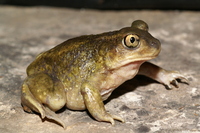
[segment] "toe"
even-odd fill
[[[125,122],[124,119],[121,118],[121,117],[114,115],[112,115],[112,118],[116,120],[120,121],[124,123]]]

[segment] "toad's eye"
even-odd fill
[[[139,44],[139,37],[136,35],[130,34],[132,35],[128,35],[123,39],[123,43],[125,46],[126,47],[131,49],[136,48]]]

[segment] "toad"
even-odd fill
[[[148,26],[143,20],[135,20],[130,27],[126,27],[116,31],[93,35],[86,35],[70,39],[60,44],[49,50],[38,55],[34,61],[27,67],[27,77],[22,86],[21,102],[24,110],[28,112],[38,112],[43,120],[46,117],[54,120],[61,124],[65,128],[66,126],[64,122],[59,118],[55,112],[59,110],[65,106],[66,107],[73,110],[83,110],[87,109],[92,116],[98,121],[102,121],[109,122],[114,125],[115,121],[114,120],[124,121],[121,117],[108,113],[105,108],[103,101],[107,99],[116,88],[123,83],[138,74],[144,75],[153,79],[163,84],[169,88],[178,87],[177,79],[187,80],[180,72],[166,70],[146,61],[153,59],[160,53],[161,47],[160,41],[152,36],[148,31]]]

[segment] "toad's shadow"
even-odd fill
[[[135,76],[133,79],[127,81],[121,85],[116,89],[113,92],[109,98],[104,102],[105,104],[112,100],[113,99],[114,99],[120,96],[125,94],[126,93],[133,91],[139,87],[140,86],[145,86],[152,83],[157,83],[156,81],[147,77],[140,75]]]

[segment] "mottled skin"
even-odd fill
[[[54,112],[65,106],[70,109],[77,110],[82,110],[87,109],[96,120],[110,122],[114,125],[114,119],[124,122],[124,120],[118,116],[112,115],[106,112],[103,102],[105,100],[109,97],[113,90],[127,80],[131,79],[137,74],[145,75],[165,85],[170,89],[172,84],[178,87],[177,79],[185,79],[182,75],[177,72],[165,70],[157,66],[145,61],[155,58],[159,53],[161,48],[159,40],[156,39],[148,33],[148,26],[145,22],[138,20],[133,22],[131,27],[127,27],[117,31],[104,33],[96,35],[88,35],[70,39],[51,49],[38,55],[36,59],[27,67],[27,77],[22,86],[22,92],[21,99],[24,110],[30,112],[34,111],[40,113],[42,118],[46,117],[54,120],[61,124],[65,128],[64,122],[58,118]]]

